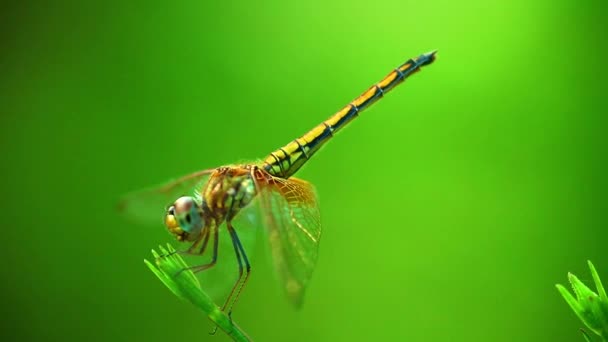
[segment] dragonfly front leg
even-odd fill
[[[180,273],[184,271],[189,270],[195,273],[198,272],[203,271],[212,267],[216,264],[218,255],[219,236],[218,235],[218,228],[219,227],[215,226],[211,228],[212,232],[208,232],[204,238],[200,249],[199,250],[199,255],[204,253],[208,243],[209,234],[213,234],[213,249],[212,258],[210,262],[206,264],[188,267],[181,270],[176,274],[177,277]],[[190,249],[195,250],[192,248],[197,245],[196,241]]]
[[[200,255],[204,254],[205,251],[208,244],[210,233],[210,228],[206,227],[202,233],[200,238],[191,245],[187,250],[181,251],[177,251],[177,253],[184,255]],[[196,251],[196,248],[201,241],[202,241],[201,245],[198,251]]]
[[[202,255],[205,251],[208,244],[210,233],[209,235],[210,228],[205,228],[202,232],[200,236],[188,249],[184,250],[175,250],[169,253],[159,256],[162,258],[171,256],[175,254],[186,255]],[[199,244],[201,245],[198,251],[196,249]]]

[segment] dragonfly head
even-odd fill
[[[178,241],[194,241],[199,235],[204,225],[203,211],[200,205],[197,204],[193,197],[185,196],[177,199],[172,206],[169,207],[165,215],[165,223],[170,233],[174,235]]]

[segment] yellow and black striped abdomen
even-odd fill
[[[393,88],[424,66],[433,62],[435,58],[435,52],[431,52],[409,60],[394,70],[378,83],[374,85],[342,109],[301,137],[294,140],[283,147],[271,153],[263,162],[264,169],[274,176],[284,178],[289,178],[340,129],[345,126],[360,113]]]

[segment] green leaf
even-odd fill
[[[558,290],[571,308],[583,323],[593,332],[601,337],[605,341],[608,336],[608,299],[605,291],[598,274],[592,263],[588,260],[588,264],[598,292],[596,293],[588,287],[574,275],[569,272],[568,278],[571,284],[575,297],[565,287],[560,284],[555,285]],[[586,332],[582,331],[586,340],[591,341]]]
[[[183,269],[188,267],[183,259],[169,244],[166,249],[159,245],[160,256],[156,251],[152,250],[152,254],[156,261],[155,265],[144,259],[144,262],[150,269],[163,283],[168,288],[179,298],[188,301],[203,311],[208,317],[212,321],[223,331],[236,341],[250,341],[249,337],[222,311],[202,289],[198,280],[192,271]]]

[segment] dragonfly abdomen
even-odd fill
[[[294,140],[283,147],[271,153],[264,161],[264,169],[272,175],[277,177],[288,178],[294,174],[317,151],[339,130],[345,126],[361,112],[370,106],[388,92],[422,67],[433,62],[435,58],[435,52],[431,52],[409,60],[391,72],[384,78],[336,113],[301,137]]]

